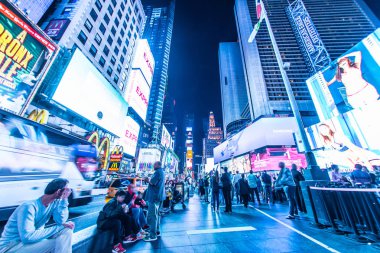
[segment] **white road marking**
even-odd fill
[[[228,232],[232,232],[249,231],[253,231],[257,229],[251,226],[245,226],[243,227],[233,227],[223,228],[211,229],[195,230],[191,230],[187,231],[187,235],[208,234],[223,233]]]
[[[315,243],[329,251],[335,253],[340,253],[340,252],[334,249],[312,237],[296,229],[281,221],[263,211],[256,208],[250,205],[250,207],[254,209],[262,214],[275,221],[286,227],[291,230],[295,232],[309,240]]]

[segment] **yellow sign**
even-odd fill
[[[35,109],[29,114],[28,119],[29,119],[38,123],[43,124],[47,124],[49,117],[49,112],[47,110],[43,109],[39,110],[40,109]]]
[[[87,139],[88,141],[93,143],[96,147],[98,152],[98,157],[102,158],[101,159],[101,165],[100,169],[105,170],[107,169],[108,165],[108,159],[110,147],[110,142],[109,138],[105,137],[100,140],[100,138],[98,132],[94,131]]]
[[[116,145],[111,153],[109,163],[110,161],[109,171],[119,171],[121,162],[123,155],[123,146]]]
[[[192,150],[188,150],[186,154],[186,158],[190,159],[193,158],[193,151]]]

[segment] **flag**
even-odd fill
[[[254,27],[254,28],[248,40],[248,43],[252,43],[256,36],[261,25],[261,23],[266,16],[266,12],[264,6],[261,2],[260,0],[256,0],[256,11],[257,17],[259,20]]]

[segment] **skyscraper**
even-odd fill
[[[158,143],[160,127],[162,120],[165,92],[167,87],[168,75],[168,69],[171,40],[174,20],[175,0],[143,0],[144,9],[147,18],[143,38],[147,39],[151,48],[156,63],[149,102],[147,118],[152,127],[151,138],[151,142]]]
[[[224,136],[227,137],[227,125],[233,122],[241,119],[241,115],[248,102],[246,86],[242,61],[239,45],[237,42],[224,42],[219,44],[219,68],[221,92],[223,120],[223,126]]]
[[[30,19],[36,24],[37,24],[42,17],[54,1],[55,0],[14,0],[10,1],[13,2],[18,6],[21,11],[25,13],[28,17]]]
[[[221,128],[220,127],[216,127],[215,118],[213,112],[211,111],[209,115],[209,125],[207,137],[206,142],[206,153],[205,151],[206,158],[213,157],[213,149],[221,143],[223,139],[223,132]]]
[[[265,23],[263,22],[253,43],[248,43],[249,36],[257,22],[255,0],[237,0],[235,4],[235,14],[246,79],[248,86],[249,101],[251,113],[256,118],[262,115],[281,114],[291,114],[291,110],[287,95]],[[375,29],[376,20],[361,0],[303,0],[305,5],[314,23],[331,58],[334,59],[350,48]],[[297,39],[295,32],[292,28],[287,11],[289,4],[288,0],[262,0],[265,6],[283,61],[291,64],[287,72],[290,82],[302,116],[315,116],[315,110],[305,82],[311,75]],[[313,118],[310,122],[304,122],[306,126],[315,122]]]
[[[127,78],[131,70],[131,65],[134,53],[135,45],[143,30],[143,26],[145,22],[145,14],[140,0],[134,1],[119,1],[113,0],[104,2],[100,0],[85,0],[79,1],[63,0],[61,1],[56,1],[53,13],[47,17],[42,26],[46,33],[62,47],[69,48],[78,47],[114,87],[122,93],[126,88]]]

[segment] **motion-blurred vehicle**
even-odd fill
[[[146,182],[141,178],[122,177],[120,178],[115,178],[108,189],[107,194],[105,198],[106,203],[110,200],[115,197],[116,193],[120,190],[128,191],[127,190],[129,184],[133,184],[136,186],[136,190],[142,193],[144,193],[148,186]]]
[[[6,220],[11,214],[16,207],[26,201],[35,199],[43,195],[46,185],[52,180],[59,177],[65,178],[69,180],[69,186],[72,190],[69,200],[71,205],[78,203],[86,204],[92,200],[91,193],[94,185],[95,173],[98,167],[96,148],[90,143],[78,138],[63,133],[53,128],[15,115],[4,111],[0,109],[0,220]]]

